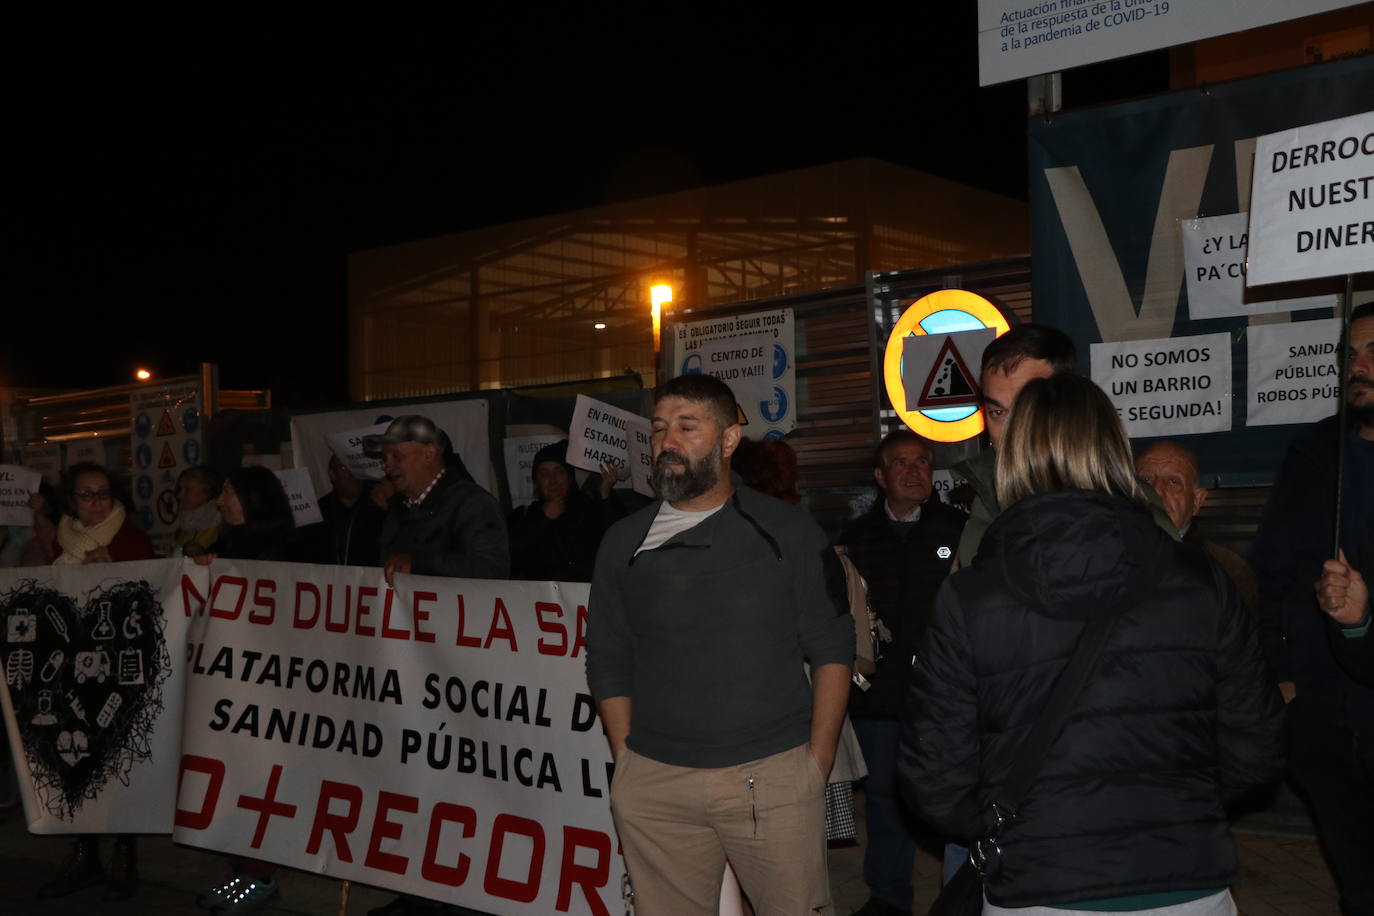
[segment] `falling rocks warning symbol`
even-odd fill
[[[918,409],[926,409],[973,404],[978,400],[979,392],[977,382],[951,338],[947,337],[941,346],[920,394],[917,404]]]
[[[157,426],[156,433],[157,437],[164,437],[176,434],[176,428],[173,420],[168,410],[164,409]]]

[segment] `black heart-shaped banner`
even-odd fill
[[[126,581],[93,590],[83,601],[26,579],[0,598],[0,657],[36,790],[50,813],[69,820],[113,778],[126,784],[133,763],[150,757],[151,730],[163,708],[162,687],[171,670],[163,633],[162,611],[153,588],[146,581]]]

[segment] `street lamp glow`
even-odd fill
[[[660,347],[661,315],[661,306],[673,302],[673,291],[671,286],[666,284],[652,285],[650,289],[653,339],[654,353],[658,354]]]
[[[607,325],[603,322],[596,322],[593,327],[597,330],[602,330],[606,329]]]
[[[136,378],[141,381],[149,381],[152,377],[152,372],[145,368],[138,368],[135,373]]]

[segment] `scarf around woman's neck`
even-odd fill
[[[109,515],[101,522],[88,528],[78,519],[65,515],[61,519],[58,526],[57,541],[62,550],[61,555],[54,561],[54,565],[82,564],[88,552],[100,547],[107,547],[123,525],[126,515],[122,504],[115,501]]]

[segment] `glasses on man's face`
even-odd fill
[[[82,489],[75,492],[76,498],[80,501],[90,503],[108,501],[111,497],[111,491],[108,489],[92,490],[88,489]]]

